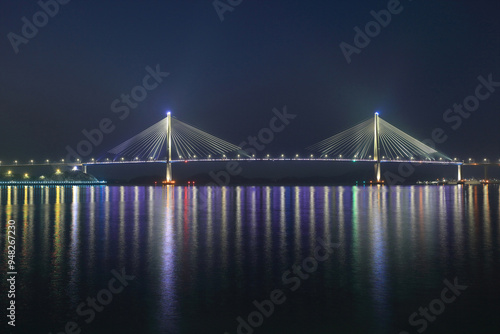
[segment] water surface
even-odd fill
[[[84,333],[238,333],[238,317],[249,321],[248,316],[257,309],[253,302],[269,299],[272,291],[280,289],[286,301],[274,307],[272,316],[252,319],[263,323],[252,330],[256,333],[414,333],[425,328],[425,333],[489,333],[500,329],[498,297],[500,293],[499,245],[500,187],[489,186],[334,187],[0,187],[0,215],[2,226],[0,272],[7,273],[7,221],[16,221],[17,309],[16,333],[60,333],[68,322],[75,322]],[[97,296],[121,270],[134,278],[92,318],[78,314],[78,306]],[[441,311],[437,301],[432,306],[440,313],[430,320],[418,314],[412,327],[408,317],[440,298],[444,288],[456,279],[467,288]],[[340,244],[304,278],[289,271],[313,256],[321,240]],[[2,310],[7,306],[6,295],[2,293]],[[7,282],[2,278],[1,291],[7,291]]]

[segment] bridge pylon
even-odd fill
[[[383,181],[381,181],[381,170],[380,149],[380,138],[379,133],[380,129],[379,124],[379,113],[375,111],[374,118],[374,159],[375,165],[374,163],[375,175],[375,182],[378,183],[383,183]]]
[[[172,127],[171,114],[170,110],[167,114],[166,121],[167,119],[166,126],[166,151],[167,155],[166,162],[166,178],[164,182],[163,180],[163,184],[170,185],[176,184],[175,183],[174,179],[173,181],[171,156],[172,136]]]

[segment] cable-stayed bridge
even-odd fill
[[[268,155],[264,157],[256,157],[242,148],[176,119],[168,112],[165,118],[146,129],[112,149],[108,153],[108,157],[86,161],[66,161],[52,162],[48,161],[36,163],[32,160],[27,164],[20,164],[16,161],[8,164],[0,163],[0,167],[35,166],[45,165],[60,166],[81,166],[86,173],[88,166],[95,165],[160,163],[166,163],[166,171],[165,184],[174,184],[172,169],[172,163],[183,162],[260,161],[316,161],[345,162],[349,161],[370,163],[374,165],[375,171],[375,183],[382,183],[381,172],[382,163],[400,163],[454,165],[458,166],[457,181],[462,179],[461,171],[462,165],[477,165],[478,163],[459,161],[451,158],[407,134],[379,117],[378,113],[368,120],[308,147],[309,154],[305,156],[296,155],[291,157],[280,156],[275,158]],[[485,161],[478,164],[486,166],[499,164]]]

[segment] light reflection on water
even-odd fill
[[[252,301],[265,299],[274,288],[284,288],[290,300],[275,317],[274,323],[258,330],[271,333],[278,328],[291,333],[300,329],[315,312],[315,327],[319,333],[324,330],[386,332],[408,329],[407,317],[425,301],[438,297],[443,279],[457,276],[471,286],[476,300],[498,290],[500,191],[497,185],[474,187],[441,187],[431,186],[389,187],[123,187],[0,187],[0,216],[3,227],[10,218],[16,220],[19,289],[18,304],[26,328],[57,331],[72,319],[96,333],[101,329],[118,328],[123,332],[194,333],[201,329],[235,332],[237,316],[244,316],[253,310]],[[89,326],[75,312],[77,305],[106,286],[112,269],[124,268],[138,278]],[[319,238],[341,243],[341,247],[293,295],[280,280],[283,272],[312,254]],[[7,241],[5,236],[0,242],[0,248],[7,254]],[[0,259],[0,270],[6,272],[6,257]],[[463,321],[456,328],[467,328],[469,322]]]

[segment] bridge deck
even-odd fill
[[[369,159],[360,159],[308,158],[270,158],[205,158],[193,159],[171,160],[172,163],[205,162],[256,162],[269,161],[273,162],[280,161],[298,161],[331,162],[352,162],[375,163],[376,161]],[[104,165],[134,164],[155,163],[167,163],[167,160],[124,160],[122,161],[99,161],[77,162],[32,163],[24,164],[0,164],[0,167],[31,167],[50,166],[55,167]],[[422,160],[381,160],[380,163],[403,163],[426,164],[451,165],[491,165],[500,166],[500,163],[467,163],[455,161],[444,161]]]

